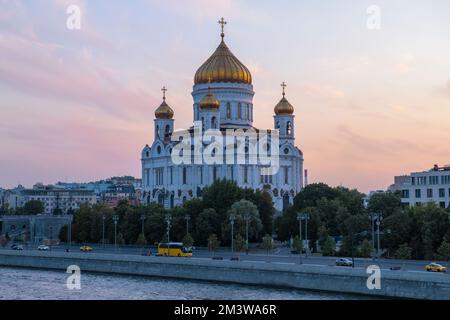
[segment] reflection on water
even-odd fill
[[[63,271],[55,271],[31,269],[0,268],[0,299],[30,299],[99,300],[144,299],[153,300],[172,300],[176,299],[187,300],[219,299],[270,300],[301,300],[358,299],[362,297],[347,295],[305,291],[290,289],[264,288],[263,287],[181,280],[169,280],[146,277],[86,273],[82,273],[81,280],[81,290],[69,290],[66,286],[67,274]]]

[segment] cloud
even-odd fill
[[[77,53],[67,52],[62,46],[37,40],[32,40],[12,34],[2,34],[0,45],[0,83],[7,85],[24,94],[67,102],[74,102],[89,108],[100,108],[107,112],[113,113],[121,117],[131,117],[134,111],[141,112],[152,102],[156,104],[157,100],[138,86],[131,88],[117,80],[115,76],[115,70],[100,64],[93,58],[87,49]]]

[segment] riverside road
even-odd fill
[[[328,266],[331,268],[352,268],[350,267],[341,267],[335,266],[336,257],[326,257],[310,255],[306,256],[305,254],[301,255],[291,253],[289,248],[280,248],[272,250],[269,254],[262,250],[255,249],[246,254],[246,252],[233,254],[229,248],[223,248],[216,251],[214,255],[216,259],[230,260],[233,257],[240,259],[236,263],[254,262],[280,264],[301,264],[313,266]],[[432,261],[381,259],[371,259],[355,258],[355,268],[366,268],[371,265],[376,265],[383,269],[389,269],[394,268],[401,272],[426,273],[423,267]],[[150,251],[152,256],[156,254],[157,250],[156,247],[148,247],[141,248],[133,246],[119,246],[116,248],[112,245],[104,245],[92,244],[93,251],[83,253],[87,255],[107,254],[128,255],[147,255]],[[198,248],[193,251],[193,257],[188,259],[212,260],[213,255],[205,248]],[[62,252],[66,252],[67,246],[65,245],[51,246],[51,251]],[[24,246],[24,251],[37,251],[37,247],[33,246]],[[72,243],[71,252],[79,252],[79,246]],[[0,250],[12,250],[8,246]],[[445,262],[439,262],[445,266],[450,266]],[[175,257],[172,259],[187,259]],[[40,252],[45,255],[45,251]],[[449,274],[442,276],[450,276]]]

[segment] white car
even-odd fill
[[[353,266],[353,261],[347,258],[340,258],[336,260],[336,266],[340,266],[351,267]]]
[[[45,245],[39,245],[38,248],[39,251],[48,251],[50,250],[49,246]]]

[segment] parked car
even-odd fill
[[[433,262],[425,266],[425,270],[428,272],[445,272],[447,271],[447,267],[441,265],[437,263]]]
[[[22,250],[24,249],[22,245],[19,245],[13,244],[11,247],[12,250]]]
[[[93,251],[93,248],[89,246],[81,246],[80,249],[80,251],[85,252],[89,252]]]
[[[341,266],[352,267],[353,265],[353,261],[347,258],[340,258],[336,260],[336,266]]]
[[[50,249],[50,247],[46,245],[39,245],[37,249],[40,251],[49,251]]]

